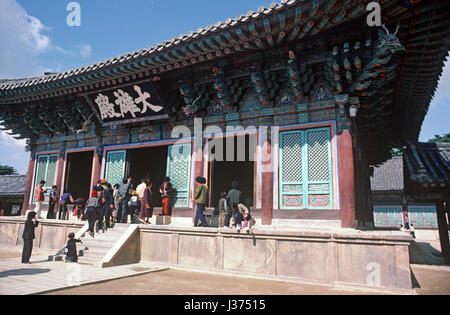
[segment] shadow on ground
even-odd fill
[[[22,269],[10,270],[2,272],[0,272],[0,279],[12,276],[32,275],[47,273],[51,271],[50,269],[40,269],[34,268],[26,269],[28,268],[24,268]]]

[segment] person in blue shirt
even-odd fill
[[[67,192],[68,193],[65,193],[61,196],[59,210],[58,219],[61,220],[68,220],[68,210],[67,205],[69,204],[73,204],[74,202],[74,200],[71,194]]]

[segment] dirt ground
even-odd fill
[[[96,295],[100,294],[111,295],[183,295],[187,293],[191,295],[307,295],[367,295],[380,294],[380,292],[338,290],[328,287],[263,280],[253,279],[248,279],[175,270],[170,270],[161,272],[123,279],[50,293],[48,295]],[[416,282],[416,292],[420,295],[450,295],[450,267],[431,267],[414,265],[412,269]]]
[[[48,293],[48,295],[186,295],[231,295],[235,296],[244,295],[354,295],[381,294],[379,292],[333,289],[332,287],[309,285],[257,279],[249,279],[213,274],[207,274],[178,270],[168,270],[159,272],[80,287]],[[420,295],[450,295],[450,267],[436,266],[412,265],[412,269],[416,292]],[[0,248],[0,259],[21,258],[21,251],[17,249]],[[34,255],[45,254],[41,251],[35,251]]]

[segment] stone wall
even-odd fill
[[[257,231],[255,235],[240,235],[234,232],[211,229],[140,227],[141,260],[168,264],[176,267],[240,275],[261,277],[279,280],[289,280],[307,283],[328,285],[374,287],[404,290],[412,290],[409,256],[410,237],[390,232],[368,232],[364,233],[352,232],[339,233],[323,232],[281,232]]]
[[[37,248],[53,250],[59,250],[65,246],[68,234],[72,232],[76,233],[84,226],[84,222],[80,223],[76,222],[40,220],[38,228],[35,231],[36,238],[34,241],[34,247]],[[10,246],[23,246],[23,241],[22,236],[24,227],[25,219],[21,218],[12,218],[2,217],[0,220],[0,244]]]

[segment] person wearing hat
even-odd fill
[[[87,218],[88,220],[89,230],[88,230],[91,237],[94,238],[94,233],[95,223],[98,216],[100,205],[101,207],[101,201],[98,196],[98,193],[95,189],[91,194],[91,198],[89,198],[86,204],[87,211],[86,212]]]
[[[137,191],[133,190],[132,193],[132,195],[129,202],[129,206],[130,218],[131,222],[133,222],[134,217],[138,208],[139,208],[139,197]]]
[[[46,183],[43,179],[38,186],[36,188],[35,198],[36,206],[34,212],[35,210],[38,219],[42,219],[41,214],[41,208],[45,198],[44,195],[44,194],[48,191],[43,188]]]
[[[163,210],[163,215],[165,216],[169,216],[170,205],[171,199],[171,195],[173,190],[173,186],[170,182],[171,179],[168,177],[166,177],[163,183],[160,187],[160,191],[162,200]]]

